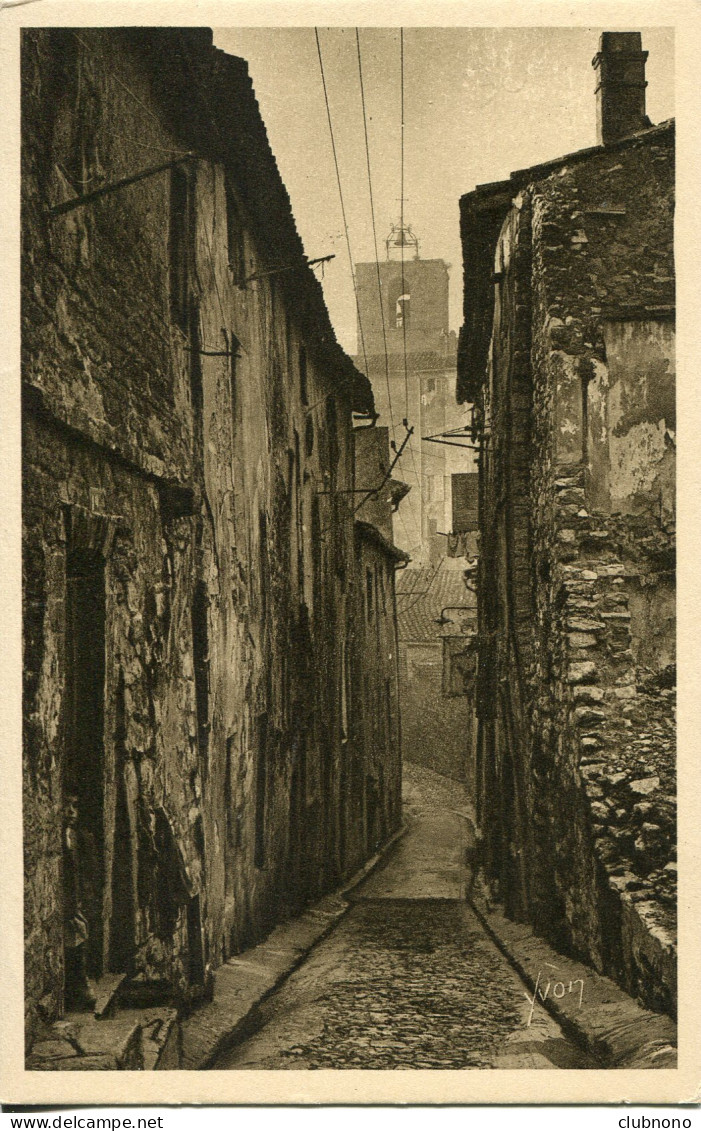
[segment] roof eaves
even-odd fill
[[[356,518],[355,523],[356,528],[361,535],[372,541],[391,558],[398,562],[408,562],[411,560],[409,554],[398,547],[390,541],[372,524]]]
[[[165,96],[164,103],[177,128],[184,128],[188,146],[229,168],[242,197],[246,218],[266,259],[271,263],[299,264],[299,269],[280,275],[280,285],[307,336],[310,353],[317,356],[347,390],[355,412],[374,413],[372,386],[337,342],[319,280],[305,260],[303,243],[298,233],[289,197],[269,142],[246,60],[214,48],[210,28],[139,28],[131,30],[130,39],[150,65],[155,83]]]
[[[516,190],[564,165],[587,160],[592,157],[623,150],[642,143],[650,142],[667,133],[673,133],[675,128],[675,119],[670,119],[664,122],[629,135],[614,142],[584,148],[536,165],[512,172],[510,180]]]

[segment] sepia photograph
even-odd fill
[[[179,1102],[203,1088],[246,1088],[246,1082],[328,1079],[348,1103],[345,1071],[430,1070],[458,1072],[463,1096],[486,1069],[496,1096],[511,1070],[549,1070],[574,1084],[594,1071],[678,1069],[676,684],[675,43],[679,29],[634,14],[584,25],[494,22],[353,26],[342,19],[263,26],[188,12],[186,25],[124,6],[122,20],[48,20],[34,4],[18,22],[21,227],[22,898],[24,1091],[46,1096],[61,1073],[102,1073],[114,1102],[127,1102],[134,1073],[172,1072]],[[541,1103],[551,1075],[528,1085]]]

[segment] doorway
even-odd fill
[[[73,551],[68,554],[66,584],[66,739],[63,769],[63,823],[64,827],[63,884],[65,963],[65,995],[67,1008],[89,1008],[91,992],[89,983],[102,977],[104,957],[104,759],[105,617],[104,559],[97,553]]]

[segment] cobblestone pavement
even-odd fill
[[[411,800],[412,826],[399,851],[391,855],[378,884],[373,876],[356,892],[354,906],[329,936],[313,950],[303,965],[259,1008],[254,1034],[218,1061],[216,1069],[449,1069],[503,1067],[592,1067],[592,1063],[565,1039],[555,1022],[537,1005],[532,1011],[522,982],[486,934],[463,898],[431,899],[424,896],[428,871],[421,871],[415,897],[391,899],[392,874],[402,895],[409,892],[412,829],[417,828],[421,856],[425,856],[433,813],[445,837],[445,805],[450,800],[460,822],[460,786],[426,780],[427,770],[415,775],[409,772],[407,786]]]

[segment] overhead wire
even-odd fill
[[[398,607],[397,610],[398,615],[403,615],[407,613],[417,605],[420,601],[428,596],[443,565],[446,560],[446,557],[441,557],[426,589],[421,593],[407,606]]]
[[[405,129],[404,108],[404,29],[400,28],[400,92],[401,114],[400,137],[400,242],[401,264],[401,280],[403,301],[402,310],[402,329],[403,351],[405,394],[405,420],[408,420],[409,412],[409,399],[406,334],[405,274],[404,253],[404,133]]]
[[[413,597],[421,597],[428,594],[434,576],[440,565],[440,560],[431,573],[430,567],[421,567],[416,571],[418,576],[417,583],[412,587],[411,591],[403,591],[398,594],[398,600],[403,599],[405,603]],[[419,581],[423,581],[423,587],[419,585]]]
[[[412,554],[416,549],[420,549],[420,542],[410,545],[412,536],[410,533],[405,521],[404,517],[399,509],[395,512],[403,529],[406,538],[407,546],[406,548],[408,553]]]
[[[380,310],[385,364],[385,375],[387,391],[389,415],[393,436],[396,440],[396,428],[393,416],[389,372],[389,361],[384,308],[381,281],[379,257],[373,195],[365,97],[359,31],[357,26],[355,30],[363,123],[370,206],[375,256],[375,260],[378,290],[378,298]]]
[[[354,292],[361,349],[366,376],[369,381],[369,371],[357,286],[350,241],[336,146],[324,69],[318,27],[314,29],[329,130],[344,230],[351,278]]]
[[[404,249],[405,158],[405,93],[404,70],[404,29],[400,27],[400,248],[402,297],[406,296]],[[406,328],[406,305],[402,305],[402,338],[405,393],[405,409],[404,426],[409,428],[409,391]],[[408,445],[416,484],[420,494],[419,505],[419,530],[421,540],[423,536],[421,517],[422,513],[422,480],[416,464],[414,446],[410,441]]]
[[[421,577],[422,570],[420,569],[409,570],[405,577],[413,573],[415,576],[409,579],[409,588],[405,589],[399,588],[396,591],[397,600],[401,599],[402,597],[411,598],[414,594]]]
[[[367,122],[367,115],[359,31],[356,27],[356,42],[370,205],[381,318],[389,415],[393,434],[397,434],[392,404],[389,372],[389,359],[381,283]],[[361,348],[366,376],[369,376],[369,368],[346,212],[329,100],[318,29],[314,28],[315,36],[341,210],[356,307]],[[403,28],[401,34],[401,106],[402,126],[401,143],[402,157],[401,180],[401,224],[403,229],[404,209],[404,89],[403,76]],[[227,320],[218,282],[213,252],[206,226],[204,232],[208,258],[219,309],[223,322]],[[153,121],[162,126],[156,115],[112,69],[107,67],[107,73]],[[406,415],[403,422],[408,431],[408,380],[405,319],[403,322],[403,344],[405,383],[405,403]],[[139,139],[122,137],[143,148],[179,156],[185,151],[157,146]],[[195,85],[204,110],[218,135],[220,129],[197,83]],[[408,445],[412,461],[416,483],[420,490],[421,482],[416,466],[413,448],[409,439]],[[89,45],[73,30],[74,37],[88,54],[93,55]],[[409,542],[411,538],[404,516],[398,511],[396,512]],[[409,503],[413,524],[419,527],[414,514],[414,500],[410,498]],[[402,245],[402,290],[404,294],[404,249]]]
[[[388,412],[393,440],[396,446],[396,427],[393,411],[389,370],[389,357],[381,280],[374,201],[367,121],[367,114],[359,30],[356,26],[355,31],[364,136],[367,174],[377,282],[382,332],[384,355],[385,380],[387,391]],[[414,467],[414,475],[416,484],[420,490],[421,485],[411,444],[408,419],[405,415],[403,423],[409,437],[409,445]],[[417,524],[414,515],[413,499],[409,504],[413,524],[417,526],[420,540],[421,538],[420,503],[419,504],[419,520]],[[398,515],[406,533],[408,542],[411,538],[404,518],[398,510]],[[319,43],[317,35],[317,47]]]

